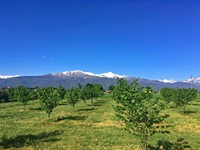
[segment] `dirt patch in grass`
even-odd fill
[[[184,123],[181,125],[177,125],[175,129],[180,132],[194,133],[199,134],[200,132],[200,125],[195,124],[191,123],[193,124],[184,124]]]
[[[120,122],[116,122],[108,120],[104,122],[94,123],[95,126],[101,127],[114,126],[119,127],[123,127],[123,123]]]

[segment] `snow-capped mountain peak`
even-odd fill
[[[115,74],[111,72],[106,72],[108,73],[96,74],[100,77],[104,77],[111,78],[118,78],[116,77],[122,78],[127,76],[120,76],[122,75]]]
[[[157,80],[164,83],[176,83],[177,81],[171,79],[167,80],[169,79],[166,79],[162,80]]]
[[[51,75],[62,77],[68,77],[72,76],[83,77],[95,77],[110,78],[115,78],[119,77],[120,78],[126,77],[128,76],[124,76],[112,73],[112,72],[103,73],[101,74],[97,74],[90,72],[85,72],[81,70],[75,70],[73,71],[66,71],[58,73],[52,73]]]
[[[10,78],[19,77],[19,75],[0,75],[0,79],[6,79]]]
[[[193,77],[192,78],[185,80],[182,81],[188,83],[200,84],[200,77],[195,77],[197,78]]]

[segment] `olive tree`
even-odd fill
[[[45,110],[48,115],[49,120],[51,115],[51,114],[53,111],[53,109],[57,107],[59,103],[60,99],[60,96],[58,92],[52,87],[47,87],[45,88],[41,88],[38,93],[40,95],[38,95],[41,105],[42,109]]]
[[[161,109],[163,109],[163,105],[159,104],[158,101],[154,100],[150,100],[151,96],[150,94],[151,88],[147,87],[145,91],[138,83],[137,80],[134,80],[129,84],[127,80],[120,78],[118,78],[117,84],[113,92],[113,98],[116,102],[117,103],[114,107],[117,117],[119,117],[125,124],[125,128],[132,133],[138,137],[139,137],[143,148],[147,150],[148,140],[153,134],[156,130],[154,126],[154,124],[160,123],[162,121],[168,116],[166,115],[162,115],[162,116],[159,114]]]

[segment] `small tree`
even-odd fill
[[[65,98],[66,90],[63,86],[59,86],[57,89],[58,92],[60,96],[60,99],[63,100]]]
[[[29,95],[28,97],[29,91],[29,90],[22,85],[18,85],[20,86],[16,87],[14,91],[16,100],[20,101],[23,105],[24,107],[24,111],[25,109],[25,107],[29,100]]]
[[[114,108],[117,114],[116,115],[125,123],[126,127],[127,130],[131,132],[138,137],[139,137],[141,142],[144,149],[147,149],[148,140],[150,136],[152,136],[154,132],[155,134],[155,129],[154,124],[156,124],[164,120],[167,116],[167,115],[162,116],[158,114],[163,107],[163,106],[158,103],[157,101],[151,100],[151,101],[146,98],[150,98],[149,93],[150,92],[145,92],[142,87],[138,84],[137,80],[132,81],[129,85],[126,80],[118,78],[117,85],[113,93],[113,99],[115,100],[117,104]],[[146,88],[147,89],[151,90],[149,89],[151,88]]]
[[[67,91],[66,97],[68,101],[69,104],[73,106],[73,110],[75,111],[75,105],[79,100],[80,96],[80,92],[78,88],[75,89],[71,88]]]
[[[94,85],[93,89],[94,88],[93,92],[94,92],[93,94],[93,98],[97,98],[96,99],[103,96],[104,94],[104,90],[102,85],[100,84],[94,84]]]
[[[174,88],[164,88],[160,90],[160,93],[165,102],[168,104],[172,101],[174,101],[175,96],[175,92],[176,92]]]
[[[112,92],[114,91],[115,87],[114,85],[110,85],[108,88],[109,91]]]
[[[144,90],[144,94],[145,94],[147,100],[151,100],[149,99],[153,98],[153,90],[151,86],[147,86]]]
[[[60,99],[60,96],[58,92],[52,87],[45,87],[47,88],[43,88],[39,90],[39,97],[41,104],[42,109],[45,110],[48,115],[49,120],[51,115],[51,114],[53,111],[53,109],[57,107],[59,103]]]
[[[29,100],[33,100],[33,101],[37,99],[38,99],[38,90],[36,89],[30,89],[29,94],[28,93]]]
[[[90,99],[92,104],[93,104],[94,90],[94,85],[92,84],[88,84],[85,86],[84,87],[81,92],[81,98],[84,102],[85,106],[86,105],[86,101]]]
[[[8,88],[7,87],[6,92],[8,96],[8,100],[12,102],[12,105],[13,103],[16,99],[16,98],[15,94],[16,96],[15,92],[15,88]]]
[[[174,101],[177,107],[181,107],[183,111],[184,114],[186,111],[186,106],[192,101],[196,99],[197,95],[197,90],[193,88],[186,89],[184,88],[179,88],[181,89],[176,89],[175,96],[175,97]]]
[[[3,102],[8,101],[8,95],[6,91],[6,89],[0,89],[0,101]]]

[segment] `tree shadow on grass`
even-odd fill
[[[76,111],[89,111],[94,110],[93,106],[92,108],[85,108],[79,109]]]
[[[56,121],[69,120],[84,120],[88,117],[86,116],[66,116],[68,117],[64,116],[60,116],[62,117],[58,117]]]
[[[188,142],[183,138],[179,138],[176,142],[171,142],[167,140],[161,140],[157,141],[157,145],[155,146],[148,145],[147,149],[152,150],[181,150],[188,149],[192,150],[192,149]]]
[[[192,114],[198,112],[196,111],[191,111],[190,110],[183,112],[184,111],[180,111],[178,112],[182,115],[187,115]]]
[[[55,131],[53,132],[44,132],[37,135],[27,134],[29,135],[19,135],[15,137],[9,138],[8,139],[6,135],[3,135],[1,138],[0,144],[4,149],[9,148],[20,148],[24,146],[27,146],[36,144],[46,142],[52,142],[59,141],[59,139],[55,137],[57,136],[63,133],[61,132],[63,131]]]
[[[0,115],[0,118],[4,118],[9,117],[8,115]]]
[[[63,106],[68,105],[70,104],[67,102],[61,102],[63,103],[59,103],[59,106],[65,105]]]
[[[105,102],[104,100],[103,100],[98,100],[94,102],[93,105],[94,106],[101,106],[106,103]]]
[[[37,108],[28,108],[31,110],[41,110],[43,109],[39,107]]]
[[[192,104],[190,105],[196,106],[200,106],[200,104],[198,104],[194,103],[196,104]]]

